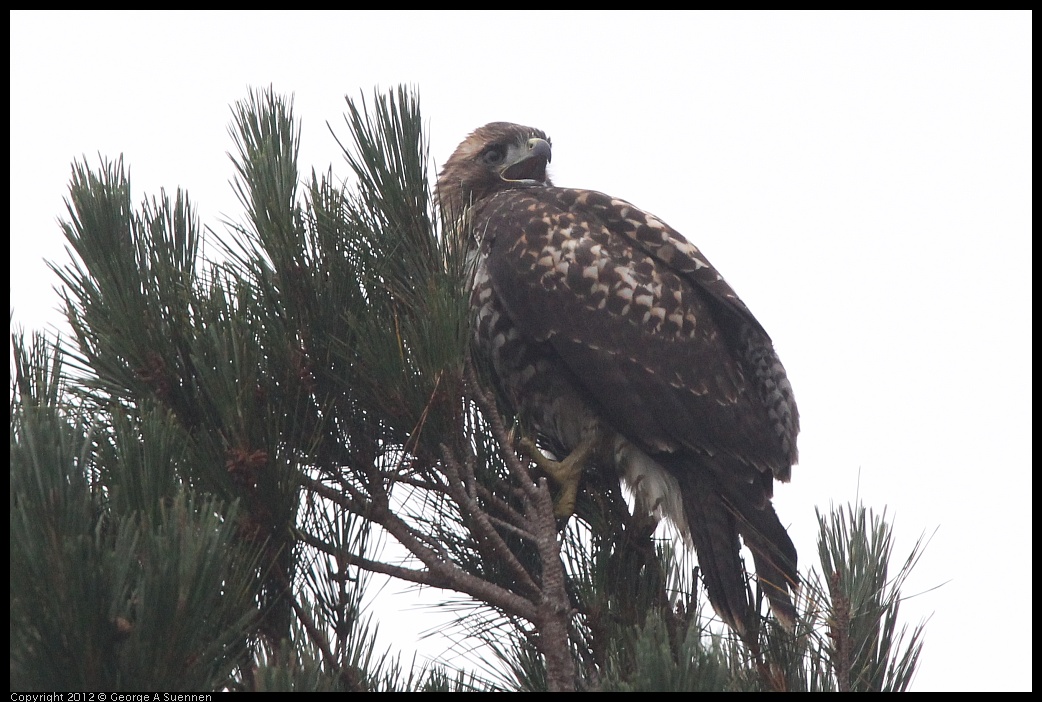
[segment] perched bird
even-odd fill
[[[498,390],[517,415],[520,423],[553,458],[533,450],[535,461],[561,485],[558,516],[570,516],[583,469],[614,468],[635,494],[635,508],[671,520],[694,547],[711,604],[724,621],[741,634],[747,632],[755,615],[740,554],[739,535],[752,553],[758,579],[776,617],[791,629],[796,618],[790,594],[798,586],[797,553],[771,502],[774,480],[788,481],[797,456],[798,413],[790,384],[768,334],[700,250],[661,220],[627,202],[599,192],[553,186],[546,174],[552,146],[542,130],[498,121],[475,130],[457,148],[440,173],[437,198],[449,218],[468,217],[477,266],[471,298],[475,348],[491,369]]]

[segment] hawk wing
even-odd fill
[[[786,480],[795,457],[796,413],[788,385],[766,333],[738,297],[698,249],[661,221],[628,203],[593,191],[545,187],[503,191],[478,204],[475,216],[492,285],[508,314],[526,336],[549,344],[612,426],[648,453],[657,454],[689,450],[711,456],[722,454]],[[764,483],[770,496],[770,476]]]
[[[475,311],[475,342],[495,369],[494,381],[556,455],[574,453],[594,432],[606,430],[629,441],[615,444],[614,466],[633,489],[643,491],[644,507],[656,505],[693,540],[712,606],[741,634],[754,614],[740,552],[740,536],[753,553],[758,579],[777,617],[791,628],[796,616],[789,595],[798,582],[796,551],[770,502],[774,479],[787,480],[796,457],[798,416],[790,385],[768,335],[700,251],[663,222],[625,202],[596,192],[552,187],[545,171],[551,155],[549,139],[540,130],[508,123],[491,123],[474,131],[453,153],[439,179],[439,204],[450,219],[460,217],[469,205],[480,261],[471,298]]]

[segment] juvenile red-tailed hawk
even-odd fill
[[[545,171],[551,155],[550,140],[540,130],[508,123],[492,123],[473,131],[448,160],[438,180],[439,203],[449,217],[469,216],[479,259],[472,299],[476,348],[492,367],[497,385],[524,425],[560,463],[539,460],[573,494],[586,459],[600,446],[609,446],[611,459],[636,496],[636,508],[668,517],[694,544],[711,604],[728,625],[744,633],[754,615],[740,555],[739,535],[752,552],[757,576],[777,618],[790,627],[795,617],[790,595],[797,585],[796,552],[771,503],[774,479],[787,481],[797,457],[798,413],[789,381],[767,333],[703,254],[664,222],[626,202],[595,191],[553,187]]]

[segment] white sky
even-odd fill
[[[938,530],[907,587],[905,615],[911,625],[931,615],[916,690],[1031,689],[1031,444],[1031,13],[526,13],[11,13],[11,296],[14,324],[37,330],[58,325],[56,281],[42,260],[66,260],[59,228],[73,158],[126,157],[136,198],[184,186],[207,224],[220,232],[222,215],[239,219],[240,209],[230,187],[229,107],[254,85],[293,95],[303,126],[302,168],[348,173],[326,124],[345,135],[343,98],[405,83],[418,88],[439,165],[471,129],[502,119],[540,127],[554,139],[552,174],[556,184],[597,189],[629,200],[672,224],[702,249],[771,333],[792,381],[802,414],[801,463],[775,500],[806,565],[816,560],[814,511],[860,498],[895,521],[898,562],[921,536]],[[383,624],[384,639],[408,651],[416,634],[437,620],[402,596],[405,616]],[[423,650],[436,652],[446,641],[423,641]]]

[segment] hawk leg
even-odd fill
[[[541,470],[548,475],[557,486],[559,490],[554,506],[554,516],[559,519],[568,519],[573,515],[577,498],[579,484],[583,471],[599,451],[603,438],[598,430],[587,433],[567,457],[559,461],[547,457],[530,438],[521,439],[521,446]]]

